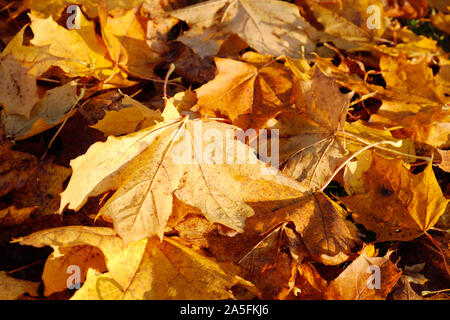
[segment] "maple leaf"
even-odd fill
[[[345,211],[320,191],[312,195],[301,197],[294,203],[278,209],[270,214],[259,215],[257,223],[259,228],[270,229],[282,222],[293,222],[295,226],[295,230],[300,234],[305,245],[309,253],[317,260],[328,265],[335,265],[346,261],[351,253],[351,250],[359,241],[356,235],[356,230],[354,226],[344,220],[346,213]]]
[[[10,299],[62,299],[72,295],[72,299],[297,299],[420,299],[409,282],[439,289],[448,277],[447,253],[449,204],[446,174],[448,170],[450,63],[443,36],[427,33],[392,17],[424,16],[430,6],[428,26],[447,31],[450,5],[447,1],[321,0],[220,0],[198,1],[170,0],[92,0],[0,1],[0,178],[0,247],[6,248],[3,265],[16,270],[0,273],[1,297]],[[16,240],[25,245],[54,248],[50,256],[40,250],[23,258],[29,249],[5,242],[11,237],[22,236],[32,230],[42,230]],[[46,259],[41,286],[7,276],[20,270],[21,278],[35,280],[35,265]],[[82,287],[75,292],[67,290],[67,273],[76,265]],[[361,246],[359,230],[373,231],[379,244]],[[68,208],[79,214],[54,215],[58,209],[60,214]],[[392,261],[403,261],[406,276]]]
[[[428,65],[427,59],[423,58],[416,61],[410,61],[405,55],[401,54],[397,57],[394,57],[386,55],[382,55],[380,61],[380,67],[383,77],[386,82],[386,87],[389,89],[402,91],[425,98],[431,101],[435,101],[439,103],[445,103],[446,101],[442,83],[440,83],[439,77],[435,77],[432,70]],[[417,86],[420,82],[421,86]]]
[[[120,237],[116,236],[112,229],[97,227],[78,227],[63,227],[41,231],[16,240],[23,245],[32,245],[38,247],[49,245],[53,247],[94,246],[102,251],[106,259],[108,273],[98,274],[92,268],[88,270],[85,283],[75,294],[71,299],[126,299],[157,299],[161,300],[172,299],[219,299],[234,298],[228,289],[241,280],[234,275],[228,274],[213,259],[204,256],[175,239],[167,238],[161,242],[156,238],[144,239],[125,245]]]
[[[297,265],[301,263],[303,259],[309,255],[305,246],[299,236],[294,233],[294,231],[288,228],[284,224],[274,230],[262,240],[248,253],[239,261],[239,265],[247,271],[246,278],[259,287],[265,299],[283,299],[289,294],[292,289],[297,271]]]
[[[139,15],[137,9],[133,9],[121,16],[113,18],[109,17],[104,2],[100,2],[99,11],[99,15],[102,28],[102,34],[110,55],[114,62],[122,67],[133,75],[145,79],[152,79],[156,77],[153,70],[156,65],[164,60],[152,50],[146,45],[147,38],[151,36],[143,26],[145,26],[145,19]]]
[[[22,139],[26,139],[49,129],[59,124],[75,113],[73,109],[82,97],[83,93],[77,96],[77,86],[75,81],[71,81],[65,85],[48,90],[42,98],[34,106],[29,118],[19,115],[10,115],[2,118],[2,123],[4,127],[7,137],[17,140]]]
[[[0,103],[3,107],[6,114],[11,115],[17,114],[29,118],[34,105],[39,101],[38,90],[36,79],[49,69],[51,65],[56,64],[60,59],[51,54],[48,47],[37,48],[23,45],[23,38],[26,27],[24,27],[15,36],[4,50],[0,58],[0,77],[5,80],[0,81]]]
[[[290,100],[293,88],[292,79],[292,74],[278,63],[272,60],[260,66],[230,59],[215,58],[218,73],[214,79],[196,90],[198,100],[197,105],[193,107],[202,114],[225,115],[232,120],[234,124],[244,129],[251,128],[256,129],[264,127],[265,123],[290,105]]]
[[[13,278],[8,276],[7,272],[0,271],[0,284],[2,287],[0,294],[0,300],[16,300],[22,296],[26,293],[30,294],[32,296],[38,296],[37,292],[39,284],[38,282],[34,282],[23,280]]]
[[[335,279],[329,283],[326,293],[326,298],[336,300],[374,300],[385,299],[387,295],[396,284],[401,275],[401,271],[389,260],[393,251],[388,251],[384,257],[374,257],[369,253],[374,249],[368,246],[362,252],[360,256],[355,260]],[[377,289],[374,278],[371,278],[374,273],[372,270],[379,270],[381,280]]]
[[[318,32],[317,36],[322,42],[331,41],[339,48],[347,50],[369,50],[377,36],[383,35],[385,25],[384,18],[383,5],[382,1],[376,0],[366,0],[362,1],[350,0],[342,0],[339,4],[334,2],[324,2],[312,0],[297,0],[296,3],[312,12],[314,17],[321,28]],[[374,20],[373,12],[368,8],[376,8]]]
[[[334,135],[339,131],[343,131],[351,94],[342,94],[335,80],[324,75],[318,68],[314,68],[311,80],[307,81],[301,81],[296,103],[297,110],[293,112],[287,112],[279,116],[276,123],[272,125],[270,129],[280,129],[280,137],[284,139],[280,148],[280,161],[284,164],[283,169],[284,173],[297,179],[313,190],[318,190],[342,162],[346,153],[342,140]]]
[[[118,189],[103,207],[100,212],[114,219],[115,230],[128,242],[156,234],[161,237],[171,214],[174,196],[186,203],[200,210],[210,221],[220,223],[242,233],[246,217],[253,215],[253,211],[243,200],[241,194],[241,180],[250,179],[264,179],[266,164],[257,159],[253,151],[246,145],[234,139],[236,127],[214,121],[190,120],[187,117],[165,123],[119,138],[109,137],[106,143],[95,143],[84,155],[70,162],[74,172],[67,188],[62,195],[60,212],[69,204],[69,209],[79,210],[89,196],[95,196],[110,190]],[[208,131],[215,134],[203,135]]]
[[[99,272],[106,272],[107,268],[105,262],[105,258],[100,249],[91,245],[74,245],[76,246],[64,247],[60,247],[47,258],[42,275],[42,279],[44,284],[44,295],[48,297],[54,293],[62,292],[67,289],[67,272],[69,271],[73,271],[73,266],[77,266],[81,272],[80,277],[80,282],[84,283],[89,269],[93,269]],[[66,272],[60,272],[64,270],[66,270]]]
[[[62,58],[57,65],[62,68],[65,72],[73,76],[87,76],[92,75],[104,80],[107,79],[113,75],[113,62],[107,59],[107,50],[102,40],[95,32],[95,28],[94,23],[86,19],[84,15],[80,12],[80,29],[74,29],[70,30],[60,26],[51,16],[45,19],[35,16],[31,13],[29,16],[31,20],[31,26],[34,36],[31,42],[34,46],[41,47],[48,46],[49,53],[57,57]]]
[[[259,53],[277,56],[285,55],[295,57],[301,57],[301,50],[303,46],[307,53],[311,52],[315,46],[312,40],[314,30],[300,15],[298,9],[295,5],[280,1],[272,0],[211,0],[171,12],[171,15],[185,21],[190,25],[191,29],[182,35],[179,40],[192,48],[202,57],[217,54],[222,43],[232,34],[236,34],[240,37]]]
[[[347,260],[351,254],[351,251],[360,241],[356,235],[356,227],[349,222],[344,220],[347,214],[344,210],[322,193],[309,194],[290,188],[278,188],[279,193],[271,194],[271,187],[266,184],[253,181],[246,185],[243,191],[243,196],[246,201],[255,211],[255,215],[247,219],[244,233],[232,237],[222,236],[210,231],[205,237],[208,249],[216,255],[227,261],[237,262],[244,256],[266,236],[272,231],[284,223],[294,223],[295,231],[300,235],[308,253],[315,260],[327,265],[334,265],[339,264]]]
[[[366,183],[367,191],[363,193],[341,198],[342,202],[353,211],[352,216],[356,222],[362,224],[368,229],[376,233],[377,241],[391,241],[395,240],[408,241],[419,237],[433,226],[444,212],[448,202],[444,197],[434,175],[431,164],[422,172],[416,175],[412,174],[403,166],[403,159],[387,160],[373,153],[370,167],[363,173]]]
[[[106,112],[105,116],[94,125],[90,126],[104,133],[105,136],[115,135],[115,136],[132,133],[137,131],[140,129],[150,127],[156,124],[157,122],[162,120],[161,113],[158,111],[152,110],[141,103],[131,98],[127,95],[123,95],[123,98],[119,101],[120,107]]]

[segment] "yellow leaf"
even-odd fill
[[[444,93],[442,83],[440,83],[439,78],[434,76],[432,70],[428,65],[427,59],[423,58],[418,61],[410,61],[405,55],[401,54],[399,56],[395,57],[383,55],[380,60],[380,67],[383,77],[386,82],[387,89],[393,89],[397,91],[401,91],[416,95],[440,103],[445,103],[446,99]]]
[[[105,117],[92,126],[94,128],[104,133],[105,136],[115,136],[132,133],[144,128],[146,128],[155,125],[158,121],[162,121],[161,112],[150,109],[138,101],[131,98],[127,95],[124,95],[120,103],[122,108],[118,110],[107,111]]]
[[[79,279],[82,284],[85,281],[87,272],[91,268],[99,271],[100,272],[106,272],[107,270],[103,253],[97,248],[90,245],[74,245],[76,246],[58,248],[58,253],[61,254],[57,256],[53,253],[49,256],[45,264],[42,276],[42,279],[44,283],[44,295],[47,297],[54,293],[65,291],[68,287],[68,280],[71,274],[80,270]],[[76,285],[76,283],[72,282],[69,285]],[[73,265],[80,269],[73,269]]]
[[[62,247],[70,247],[82,245],[94,246],[101,250],[105,256],[108,272],[100,274],[93,269],[89,269],[85,283],[75,294],[71,299],[122,299],[126,300],[133,299],[163,300],[172,299],[228,299],[234,297],[229,290],[238,280],[234,274],[227,274],[223,268],[213,259],[202,255],[193,249],[172,238],[167,238],[161,242],[158,238],[144,239],[125,245],[121,239],[109,228],[72,226],[46,230],[18,239],[24,245]]]
[[[155,65],[162,61],[162,58],[157,54],[153,52],[147,44],[147,32],[145,28],[146,21],[143,17],[139,15],[137,9],[133,9],[121,16],[117,17],[109,17],[105,7],[100,6],[100,18],[102,29],[103,38],[108,48],[109,53],[115,63],[127,70],[132,75],[145,79],[154,79],[156,76],[153,71]]]
[[[48,70],[50,66],[58,63],[61,59],[52,55],[47,47],[38,48],[30,46],[23,46],[23,38],[26,27],[23,27],[16,35],[4,50],[0,58],[0,77],[2,80],[0,83],[0,105],[4,107],[4,112],[8,115],[20,115],[28,119],[34,106],[39,100],[36,81],[38,77]]]
[[[101,213],[111,217],[114,221],[115,231],[128,242],[141,239],[155,234],[162,237],[172,210],[174,196],[185,203],[200,210],[205,217],[212,222],[219,223],[239,232],[243,231],[246,218],[253,215],[253,211],[242,198],[242,184],[247,180],[259,179],[277,182],[282,186],[285,182],[270,170],[265,163],[257,159],[254,150],[234,138],[237,128],[233,126],[215,121],[194,119],[185,118],[165,123],[119,138],[109,137],[107,141],[94,144],[85,155],[70,162],[74,172],[67,188],[62,195],[60,212],[69,204],[69,209],[79,210],[89,197],[98,195],[110,190],[118,190],[101,209]]]
[[[2,122],[4,126],[6,135],[11,138],[18,140],[26,139],[49,129],[62,122],[73,114],[72,110],[74,106],[83,96],[77,96],[77,85],[75,81],[71,81],[63,86],[48,90],[42,99],[34,106],[28,120],[25,116],[15,115],[11,115],[6,117]]]
[[[19,13],[24,11],[28,9],[38,12],[46,17],[51,16],[58,18],[66,7],[70,5],[76,4],[83,5],[87,10],[87,15],[91,18],[96,17],[98,13],[97,6],[98,1],[90,0],[79,0],[75,1],[71,0],[53,0],[49,1],[33,0],[25,0],[22,5],[18,12]],[[105,0],[108,10],[119,9],[128,10],[137,7],[146,0]]]
[[[39,283],[16,279],[8,276],[6,272],[0,270],[0,285],[2,289],[0,292],[0,300],[15,300],[19,298],[26,293],[30,294],[32,296],[38,296],[37,290],[39,286]]]
[[[82,13],[80,13],[80,29],[67,29],[61,26],[51,17],[45,19],[35,16],[31,13],[29,16],[31,20],[31,28],[34,34],[34,38],[30,42],[37,47],[48,46],[50,54],[63,59],[56,64],[64,70],[68,74],[74,76],[94,76],[102,80],[109,78],[113,73],[113,63],[106,58],[107,54],[106,48],[101,38],[96,34],[94,23],[86,19]]]

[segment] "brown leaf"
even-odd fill
[[[49,245],[53,247],[70,247],[82,245],[94,246],[100,249],[106,258],[107,273],[98,273],[93,269],[88,270],[85,283],[75,294],[71,299],[84,300],[121,299],[125,300],[148,299],[164,300],[173,299],[221,299],[234,298],[229,289],[240,280],[232,274],[227,274],[228,269],[224,269],[211,258],[204,256],[188,246],[174,239],[168,238],[162,241],[156,238],[145,239],[125,245],[121,239],[110,228],[83,227],[66,227],[46,230],[18,239],[21,244],[39,247]]]
[[[12,145],[9,142],[3,141],[0,134],[0,197],[8,193],[12,190],[21,188],[25,186],[27,182],[34,173],[37,167],[37,160],[34,156],[24,153],[11,150]]]
[[[204,115],[224,115],[233,121],[234,124],[244,129],[251,128],[256,129],[263,128],[268,120],[274,117],[290,104],[290,100],[292,92],[292,75],[287,68],[274,61],[269,61],[267,64],[260,66],[245,62],[229,59],[215,58],[215,62],[217,67],[217,74],[214,79],[196,90],[198,102],[194,108]]]
[[[393,289],[392,293],[389,296],[390,299],[395,300],[423,300],[423,298],[416,293],[411,287],[409,280],[408,282],[408,277],[404,275],[402,275],[396,285]]]
[[[284,224],[274,230],[261,241],[248,253],[239,261],[239,265],[243,267],[246,271],[246,278],[256,285],[261,290],[264,299],[283,299],[289,294],[293,287],[297,270],[296,266],[308,255],[306,248],[300,238],[294,231]]]
[[[370,167],[364,174],[365,179],[369,192],[340,198],[346,206],[353,211],[352,216],[356,222],[362,224],[368,229],[376,233],[378,241],[391,241],[396,240],[407,241],[417,238],[433,226],[444,212],[448,202],[444,197],[434,175],[431,164],[422,172],[416,175],[412,174],[404,167],[402,159],[390,160],[385,159],[373,153]]]
[[[318,261],[327,265],[336,265],[346,261],[351,253],[351,250],[359,241],[356,235],[356,229],[352,224],[344,219],[346,214],[344,210],[331,200],[324,193],[318,192],[310,196],[305,196],[300,198],[295,202],[284,207],[275,210],[269,214],[259,215],[256,221],[252,219],[248,220],[248,224],[254,224],[260,230],[269,230],[282,222],[288,223],[292,221],[295,225],[295,229],[302,237],[302,239],[309,253]]]
[[[203,57],[217,54],[221,46],[230,34],[236,34],[245,41],[259,53],[277,56],[283,55],[297,57],[301,56],[299,49],[303,46],[307,54],[315,48],[312,39],[313,30],[300,15],[298,9],[295,5],[280,1],[272,0],[229,0],[225,1],[219,0],[211,0],[171,12],[171,15],[187,22],[192,28],[179,39],[184,43],[192,48]]]
[[[396,267],[389,258],[393,251],[388,252],[384,257],[373,257],[368,255],[368,251],[370,247],[366,247],[358,258],[351,263],[338,277],[330,282],[326,292],[326,299],[345,300],[372,300],[385,299],[397,282],[401,275],[401,270]]]
[[[311,80],[299,82],[299,90],[296,96],[296,111],[283,114],[278,117],[278,123],[274,124],[270,129],[280,129],[280,138],[285,138],[280,147],[280,161],[284,163],[283,172],[295,178],[313,190],[318,190],[345,159],[346,152],[341,138],[335,135],[338,131],[343,131],[351,94],[343,94],[334,79],[327,76],[318,68],[311,69],[312,75]]]

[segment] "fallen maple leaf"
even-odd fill
[[[353,211],[352,216],[356,222],[362,224],[368,229],[376,233],[377,241],[391,241],[395,240],[408,241],[419,237],[433,226],[444,212],[448,202],[444,197],[434,175],[431,164],[422,172],[416,175],[412,174],[404,167],[402,158],[394,160],[387,160],[373,153],[370,167],[363,173],[368,191],[364,193],[340,198],[342,202]]]
[[[343,300],[373,300],[386,299],[387,295],[396,284],[401,275],[401,270],[396,267],[389,259],[393,251],[388,251],[384,257],[374,257],[369,255],[370,245],[364,249],[359,257],[355,260],[335,279],[330,282],[327,289],[326,294],[326,299]],[[376,286],[378,281],[379,287]]]
[[[64,85],[47,91],[42,99],[37,102],[33,108],[29,118],[19,115],[14,115],[6,116],[2,121],[7,137],[12,138],[17,140],[22,139],[26,139],[49,129],[62,122],[73,114],[75,106],[84,94],[77,95],[77,86],[75,80]]]
[[[150,35],[145,28],[145,19],[139,15],[137,8],[130,10],[122,16],[109,18],[105,2],[101,0],[99,8],[99,14],[102,30],[103,37],[111,57],[115,63],[123,68],[133,75],[145,79],[154,79],[156,76],[153,69],[159,63],[163,61],[162,57],[152,51],[146,43],[147,39]]]
[[[68,274],[80,270],[80,283],[71,283],[72,287],[85,282],[86,276],[89,269],[93,269],[102,272],[106,272],[107,268],[105,262],[105,258],[100,249],[91,245],[74,245],[76,246],[64,247],[60,247],[47,258],[42,275],[42,279],[44,284],[44,295],[48,297],[54,293],[62,292],[68,288]],[[75,266],[80,269],[74,269]]]
[[[31,21],[31,26],[34,36],[31,42],[34,46],[41,47],[48,46],[49,53],[55,56],[61,58],[57,65],[63,69],[68,74],[74,76],[88,76],[92,75],[100,79],[105,80],[111,77],[114,74],[112,61],[107,59],[107,50],[102,40],[95,32],[95,28],[94,23],[86,19],[82,13],[79,13],[80,19],[80,29],[74,29],[70,30],[60,26],[51,16],[45,19],[29,14]]]
[[[55,248],[62,247],[70,247],[82,245],[94,246],[102,251],[106,259],[108,273],[98,274],[92,269],[88,270],[85,283],[75,294],[71,299],[126,299],[158,299],[162,300],[173,299],[226,299],[234,296],[227,290],[240,281],[236,275],[228,274],[213,259],[204,256],[175,239],[167,238],[161,242],[156,238],[144,239],[125,245],[120,237],[116,236],[112,229],[96,227],[63,227],[38,232],[23,238],[17,239],[22,245],[32,245],[38,247],[49,245]]]
[[[250,63],[227,59],[215,58],[218,73],[214,79],[196,90],[198,101],[194,108],[204,115],[225,115],[236,125],[244,129],[251,128],[255,129],[263,128],[268,120],[274,117],[289,106],[293,88],[293,76],[288,69],[273,60],[261,65],[255,65]]]
[[[346,214],[345,211],[320,191],[310,196],[299,198],[297,202],[276,210],[271,214],[260,215],[257,222],[260,228],[269,229],[277,225],[282,222],[293,222],[295,226],[295,230],[302,236],[302,239],[308,251],[316,260],[328,265],[336,265],[346,261],[351,253],[351,250],[359,241],[356,235],[356,230],[354,226],[344,220]]]
[[[240,37],[259,53],[277,56],[285,55],[295,57],[302,57],[302,46],[308,54],[314,49],[315,45],[311,39],[314,38],[314,29],[300,16],[298,8],[294,4],[273,0],[211,0],[171,12],[171,15],[185,21],[190,25],[191,29],[178,39],[192,48],[203,57],[217,54],[221,46],[230,34],[236,34]]]
[[[105,136],[115,135],[115,136],[132,133],[151,126],[155,125],[158,121],[162,121],[161,113],[158,111],[152,110],[141,103],[131,98],[127,95],[123,95],[123,97],[120,101],[120,109],[111,110],[106,112],[105,116],[94,125],[90,126],[104,133]]]
[[[0,58],[0,78],[3,79],[0,83],[0,103],[3,107],[6,115],[12,115],[16,114],[29,118],[34,105],[39,101],[38,89],[36,79],[49,69],[51,65],[57,64],[60,59],[51,54],[48,47],[37,48],[23,45],[23,39],[26,26],[15,36],[4,50]]]
[[[301,239],[292,229],[288,228],[284,224],[274,230],[261,241],[248,253],[239,261],[239,265],[247,271],[246,278],[256,285],[263,293],[263,299],[284,299],[291,291],[293,287],[297,270],[297,265],[301,264],[302,260],[309,255]]]
[[[245,219],[253,214],[253,210],[243,200],[241,194],[242,179],[265,179],[266,164],[257,159],[253,151],[246,145],[234,139],[237,128],[226,124],[214,121],[190,120],[186,117],[165,123],[119,138],[109,137],[107,143],[96,143],[84,155],[70,162],[74,172],[67,188],[62,195],[60,212],[69,204],[69,209],[79,210],[89,196],[95,196],[110,190],[118,189],[100,211],[114,220],[115,229],[127,242],[141,239],[156,234],[162,236],[171,213],[174,196],[186,203],[200,210],[210,221],[219,223],[242,233],[245,223]]]
[[[278,123],[274,124],[270,129],[280,129],[280,137],[285,139],[280,148],[280,161],[284,164],[283,169],[284,173],[297,179],[313,190],[318,190],[345,159],[346,152],[342,139],[336,136],[337,131],[343,131],[351,94],[343,94],[333,78],[328,77],[317,68],[313,68],[311,80],[299,82],[300,88],[296,98],[296,111],[283,114],[278,117]]]

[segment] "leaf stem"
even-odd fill
[[[350,161],[363,152],[370,149],[371,148],[383,143],[387,143],[391,141],[381,141],[383,142],[379,142],[367,145],[367,146],[361,149],[357,152],[352,155],[343,162],[333,173],[325,183],[320,189],[320,191],[323,191],[339,172],[339,171],[347,165]]]
[[[375,148],[385,151],[400,155],[404,157],[408,157],[423,160],[429,162],[433,161],[430,157],[426,157],[409,154],[388,148],[387,148],[380,146],[376,146],[374,145]],[[371,143],[364,140],[354,135],[344,131],[341,131],[336,133],[337,135],[341,135],[345,137],[352,138],[366,145],[371,145]],[[397,147],[398,146],[395,141],[388,144],[390,144]]]

